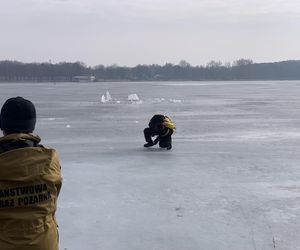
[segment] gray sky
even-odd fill
[[[212,60],[220,60],[225,63],[241,58],[249,58],[257,62],[267,62],[294,59],[300,59],[300,0],[294,0],[0,0],[0,60],[17,60],[25,62],[45,62],[50,60],[54,63],[65,61],[81,61],[90,66],[101,64],[107,65],[114,64],[132,66],[139,64],[164,64],[168,62],[177,64],[182,58],[194,65],[203,65]]]

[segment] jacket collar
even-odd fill
[[[7,136],[0,137],[0,143],[8,141],[17,141],[30,140],[34,142],[38,143],[42,140],[41,139],[38,135],[35,135],[31,133],[12,133],[14,134],[5,135]]]

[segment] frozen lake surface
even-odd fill
[[[160,82],[108,83],[2,83],[0,94],[1,107],[7,98],[20,95],[33,101],[36,105],[38,116],[36,133],[42,137],[42,143],[56,148],[60,152],[64,181],[57,214],[60,227],[60,250],[233,250],[272,249],[293,250],[300,248],[300,81],[269,82]],[[169,151],[152,148],[144,149],[143,130],[154,113],[167,113],[174,121],[178,128],[173,137],[173,149]],[[112,100],[101,102],[101,98],[108,91]]]

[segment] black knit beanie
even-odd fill
[[[26,133],[33,132],[35,127],[36,119],[36,111],[34,106],[32,102],[21,97],[15,97],[7,100],[2,107],[1,111],[0,120],[1,130],[8,132],[13,132]]]

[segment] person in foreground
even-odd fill
[[[169,151],[172,147],[172,139],[171,137],[176,128],[174,123],[173,122],[168,116],[160,114],[155,114],[151,119],[149,123],[149,127],[145,128],[144,131],[144,136],[147,143],[143,145],[145,146],[143,147],[150,147],[155,145],[158,143],[161,148],[165,148]],[[153,142],[152,137],[155,136],[157,136]]]
[[[36,121],[36,111],[32,102],[21,97],[15,97],[7,100],[2,107],[0,117],[0,124],[4,136],[0,138],[0,250],[58,250],[58,228],[55,216],[57,204],[57,200],[62,184],[61,169],[57,152],[53,149],[45,147],[39,144],[41,139],[33,133]]]

